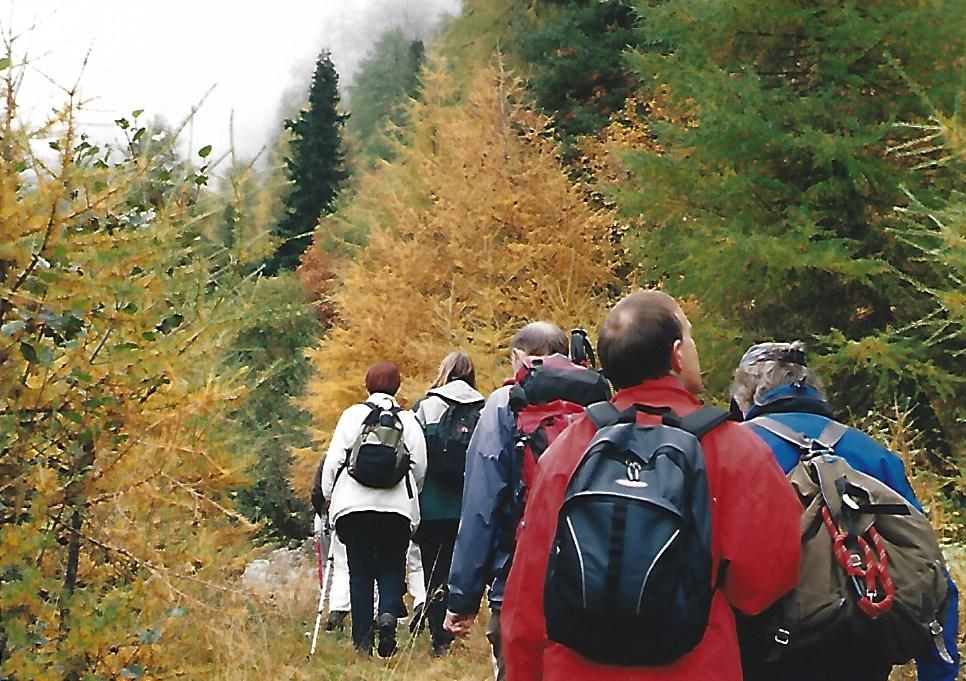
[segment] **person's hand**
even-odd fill
[[[460,614],[447,610],[443,626],[446,631],[456,636],[465,636],[469,634],[475,619],[475,614]]]

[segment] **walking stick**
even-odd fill
[[[310,656],[314,656],[316,649],[322,618],[326,605],[334,560],[333,552],[334,544],[330,537],[327,552],[327,556],[323,567],[323,554],[322,543],[326,524],[318,514],[315,518],[316,542],[316,549],[320,589],[320,595],[311,646]]]

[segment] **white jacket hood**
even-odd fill
[[[437,423],[451,402],[465,403],[484,402],[485,397],[462,380],[455,380],[442,386],[429,390],[426,397],[420,401],[416,410],[416,417],[420,424],[425,425]]]

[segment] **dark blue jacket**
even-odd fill
[[[500,611],[505,582],[513,549],[515,532],[519,521],[516,491],[519,485],[518,467],[515,462],[514,439],[515,417],[509,405],[509,385],[493,391],[487,400],[467,450],[462,506],[450,573],[448,609],[459,614],[476,614],[484,591],[489,586],[488,600],[492,610]]]
[[[811,388],[788,385],[772,391],[761,399],[762,404],[753,406],[745,416],[745,420],[766,415],[809,437],[818,437],[831,417],[829,408],[817,391]],[[917,508],[923,510],[906,476],[903,463],[899,457],[859,430],[850,429],[835,446],[835,453],[845,459],[852,468],[871,476],[889,486]],[[958,591],[947,573],[949,588],[949,600],[943,635],[944,643],[955,663],[951,665],[941,659],[938,652],[934,650],[916,660],[919,681],[955,681],[959,665],[959,655],[957,647],[958,611]],[[771,448],[779,464],[787,474],[799,461],[799,451],[794,445],[771,433],[752,424],[754,430]]]

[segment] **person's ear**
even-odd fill
[[[521,348],[511,348],[510,355],[511,366],[513,371],[516,372],[525,362],[527,355]]]
[[[682,340],[677,339],[672,346],[670,360],[671,373],[676,374],[681,374],[683,367],[682,350],[683,344]]]

